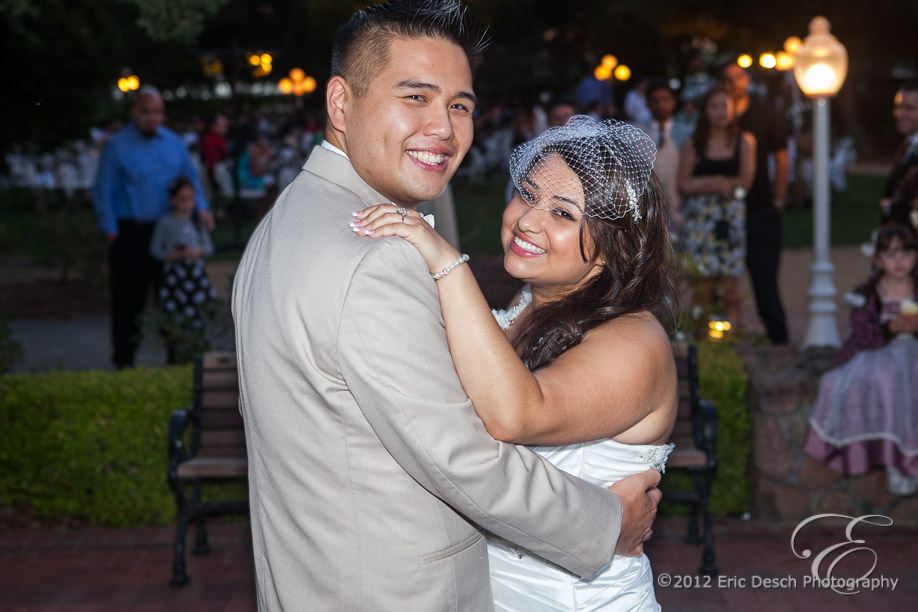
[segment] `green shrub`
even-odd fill
[[[747,377],[742,362],[728,343],[722,342],[698,342],[699,383],[701,396],[716,405],[718,431],[717,444],[717,471],[712,485],[711,502],[712,512],[719,514],[741,514],[749,509],[751,500],[748,468],[751,445],[751,428],[746,403]],[[685,489],[691,488],[692,478],[687,472],[673,470],[664,476],[662,488]],[[664,506],[666,512],[671,511]]]
[[[737,514],[749,510],[751,499],[748,472],[751,443],[751,425],[747,408],[747,386],[748,378],[741,360],[728,343],[703,342],[698,344],[700,390],[701,396],[715,403],[717,408],[718,424],[717,453],[718,467],[712,490],[712,507],[715,512],[725,514]]]
[[[4,312],[0,311],[0,376],[8,372],[17,359],[21,357],[24,351],[22,345],[13,336],[8,315]]]
[[[94,524],[117,525],[167,524],[175,519],[175,505],[167,480],[167,427],[171,411],[188,406],[191,398],[191,370],[187,366],[161,369],[145,368],[119,371],[60,372],[0,376],[0,506],[30,507],[38,519],[49,520],[71,517]]]
[[[67,517],[100,525],[131,525],[168,524],[175,520],[175,503],[167,481],[167,426],[171,411],[188,406],[191,399],[191,370],[189,366],[166,368],[142,368],[119,371],[59,372],[0,376],[0,507],[29,507],[39,519],[53,521]],[[700,343],[698,347],[701,394],[716,404],[718,416],[718,470],[712,493],[712,508],[718,514],[736,514],[748,510],[750,497],[747,473],[750,445],[750,427],[746,409],[746,376],[740,360],[727,343]],[[240,498],[245,486],[229,484],[204,490],[208,498]],[[664,477],[663,486],[690,487],[688,474],[672,471]]]

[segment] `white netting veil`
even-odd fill
[[[532,140],[516,148],[511,154],[509,165],[512,181],[521,195],[531,206],[553,211],[558,194],[566,200],[583,200],[577,203],[583,214],[609,220],[619,219],[630,213],[634,221],[641,218],[639,202],[650,180],[656,155],[656,148],[652,140],[640,130],[626,123],[614,120],[601,121],[585,115],[575,115],[563,126],[550,128]],[[571,177],[569,172],[550,171],[546,162],[557,155],[577,177]],[[573,192],[581,198],[572,197]]]

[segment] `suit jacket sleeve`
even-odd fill
[[[435,285],[420,255],[411,246],[397,238],[380,239],[356,267],[344,302],[337,345],[339,364],[349,389],[387,450],[414,479],[478,525],[582,576],[591,577],[611,560],[620,530],[621,504],[612,492],[564,473],[524,447],[498,442],[488,435],[461,386],[450,358]]]

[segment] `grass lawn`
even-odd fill
[[[473,180],[467,177],[458,177],[452,183],[453,191],[460,237],[463,250],[474,256],[500,255],[503,253],[499,238],[502,214],[506,204],[505,193],[508,179],[504,177],[493,177],[477,180]]]
[[[871,233],[878,225],[880,221],[878,202],[883,193],[885,180],[883,177],[849,174],[847,191],[833,193],[830,214],[830,245],[857,245],[870,240]],[[800,207],[786,210],[784,218],[784,248],[807,248],[812,246],[813,232],[813,211],[811,207]]]
[[[22,189],[0,191],[0,256],[22,257],[51,264],[63,256],[62,250],[85,251],[88,243],[101,238],[94,227],[94,219],[90,203],[85,200],[66,203],[57,202],[37,213],[33,195]],[[474,257],[498,256],[502,253],[499,238],[501,215],[505,205],[506,176],[494,176],[481,179],[458,177],[452,183],[461,240],[465,251]],[[847,191],[833,194],[830,225],[832,245],[856,245],[868,240],[879,221],[877,201],[883,189],[883,177],[849,175]],[[812,210],[808,207],[787,209],[784,221],[784,247],[801,248],[812,246]],[[219,251],[214,257],[218,259],[237,259],[242,250],[234,247],[236,230],[230,204],[226,202],[215,202],[216,207],[225,210],[211,239]],[[253,210],[249,207],[245,209],[239,232],[241,241],[245,243],[254,228]],[[101,253],[100,249],[95,248],[89,253],[78,254],[77,259]]]

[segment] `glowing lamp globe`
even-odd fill
[[[795,62],[793,54],[783,51],[779,51],[776,55],[776,68],[781,71],[785,71],[793,68]]]
[[[809,24],[809,33],[797,53],[794,74],[796,80],[803,93],[810,97],[829,97],[836,94],[845,80],[848,61],[846,49],[830,32],[830,23],[823,17],[815,17]]]
[[[317,84],[315,78],[310,76],[306,76],[303,80],[303,89],[305,93],[309,94],[315,91]]]

